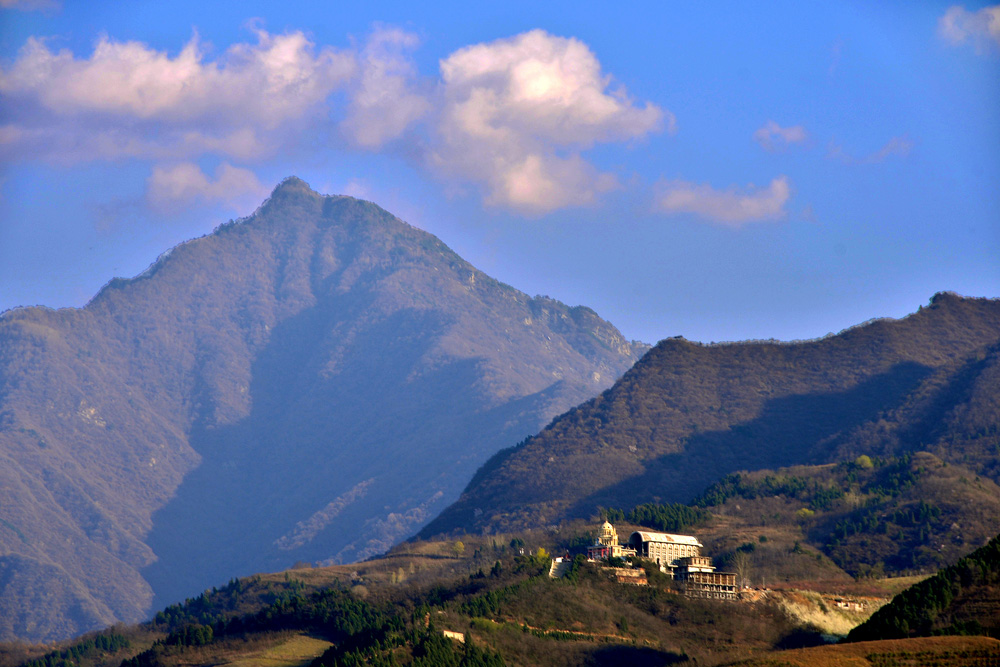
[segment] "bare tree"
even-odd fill
[[[732,555],[731,564],[737,576],[737,585],[742,588],[749,586],[752,567],[750,554],[744,551],[738,550]]]

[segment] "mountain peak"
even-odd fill
[[[277,194],[288,192],[298,192],[315,193],[308,183],[296,176],[292,175],[285,178],[276,186],[272,192],[272,197]]]

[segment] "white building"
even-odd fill
[[[661,570],[665,571],[669,568],[676,568],[680,563],[680,559],[700,556],[700,551],[703,545],[693,536],[641,531],[631,533],[629,545],[634,548],[638,556],[657,563]]]

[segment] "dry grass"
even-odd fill
[[[991,667],[1000,664],[1000,641],[986,637],[931,637],[921,638],[852,643],[782,651],[735,664],[745,667],[947,667]]]
[[[874,611],[876,607],[872,607],[865,611],[855,612],[837,608],[831,600],[825,599],[819,593],[803,591],[772,592],[779,604],[789,615],[807,626],[813,626],[825,633],[846,636],[850,630],[868,618]]]
[[[305,635],[295,635],[288,640],[259,652],[246,655],[237,660],[224,664],[229,667],[296,667],[307,664],[320,655],[332,645],[330,642]]]
[[[217,667],[298,667],[307,665],[332,645],[329,641],[318,639],[304,634],[285,632],[281,633],[267,633],[242,637],[227,638],[206,646],[194,647],[186,647],[178,652],[169,652],[161,657],[161,663],[173,667],[195,667],[203,665],[213,665]]]

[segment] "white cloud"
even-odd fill
[[[637,103],[603,71],[594,53],[579,40],[554,36],[540,30],[459,49],[440,62],[440,81],[421,80],[409,53],[419,45],[416,36],[395,28],[377,27],[359,51],[315,45],[300,31],[276,35],[251,26],[257,42],[234,44],[213,60],[196,35],[175,54],[157,50],[144,43],[101,37],[90,56],[79,56],[39,38],[29,38],[12,64],[0,70],[0,93],[4,100],[3,124],[0,128],[0,160],[40,160],[69,164],[131,157],[187,167],[159,168],[152,184],[159,193],[206,191],[189,161],[208,155],[248,164],[282,153],[324,150],[324,139],[337,133],[353,148],[396,151],[453,184],[469,183],[482,188],[486,203],[534,214],[592,203],[619,184],[613,174],[600,172],[583,154],[598,143],[637,141],[661,129],[676,130],[673,115],[651,103]],[[187,176],[190,188],[179,187]]]
[[[197,204],[223,204],[236,210],[256,205],[268,192],[251,171],[222,162],[216,170],[214,182],[195,163],[185,162],[170,167],[156,166],[147,181],[147,199],[153,207],[162,212],[169,213]]]
[[[799,125],[787,127],[783,127],[771,120],[755,132],[753,136],[755,141],[768,151],[773,151],[791,144],[804,142],[809,137],[803,126]]]
[[[1000,46],[1000,5],[988,6],[972,13],[961,6],[955,5],[948,8],[938,21],[938,34],[945,40],[956,45],[963,44],[970,40],[981,53],[989,46],[995,47]]]
[[[611,81],[590,49],[577,39],[553,36],[539,29],[510,38],[471,46],[456,51],[441,62],[443,106],[439,117],[437,142],[430,154],[430,163],[443,175],[485,185],[487,202],[531,213],[542,213],[570,205],[588,204],[616,184],[613,175],[603,174],[582,158],[581,151],[597,143],[637,139],[657,130],[665,123],[672,129],[674,117],[651,103],[636,106],[622,88],[610,89]]]
[[[380,27],[374,32],[360,56],[360,79],[352,91],[347,118],[341,123],[341,129],[353,144],[367,148],[375,149],[400,136],[414,123],[429,113],[431,105],[426,95],[414,90],[413,83],[417,77],[415,66],[405,55],[406,51],[414,49],[418,44],[416,36],[395,28]]]
[[[67,50],[52,50],[43,39],[29,38],[11,67],[0,72],[0,86],[15,126],[23,131],[29,156],[68,160],[119,157],[191,157],[211,151],[244,158],[268,153],[283,141],[281,134],[290,125],[321,113],[327,98],[354,74],[354,55],[327,48],[317,49],[300,31],[275,36],[255,28],[257,44],[234,44],[216,61],[206,62],[196,35],[175,57],[138,42],[120,42],[102,36],[89,58],[79,58]]]
[[[783,219],[786,215],[785,206],[791,195],[791,187],[787,177],[781,176],[772,180],[767,188],[751,186],[741,190],[734,187],[727,190],[717,190],[707,184],[697,184],[681,180],[663,181],[657,186],[656,209],[666,213],[691,213],[708,220],[735,227],[754,221]]]

